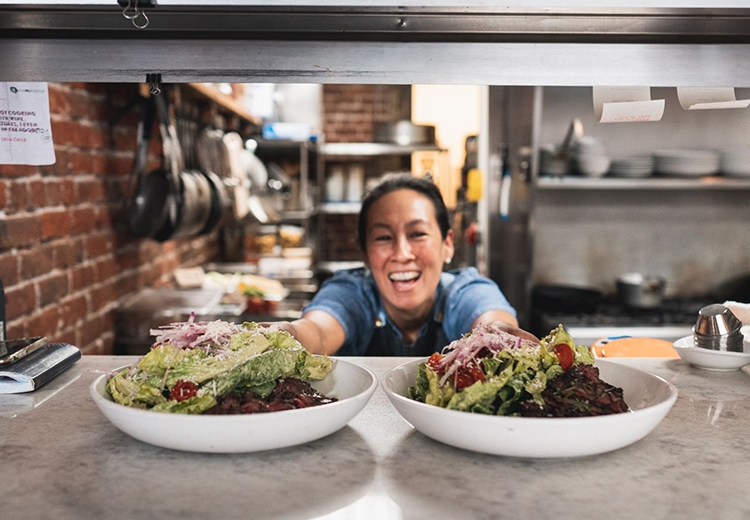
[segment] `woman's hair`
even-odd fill
[[[440,192],[436,185],[431,180],[415,177],[409,174],[389,174],[380,183],[366,194],[363,200],[358,219],[358,241],[362,252],[366,251],[366,236],[367,228],[366,219],[371,206],[385,195],[401,189],[409,189],[425,196],[431,201],[435,211],[435,216],[444,240],[447,236],[450,226],[448,211]]]

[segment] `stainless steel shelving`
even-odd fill
[[[656,177],[632,179],[622,178],[590,178],[566,176],[564,177],[538,177],[536,185],[538,190],[750,190],[750,178],[734,178],[718,176],[709,176],[696,178],[664,177]]]

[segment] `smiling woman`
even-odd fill
[[[474,267],[443,272],[443,266],[450,262],[454,249],[447,209],[438,189],[431,181],[402,174],[387,177],[365,196],[359,216],[358,237],[366,268],[341,271],[325,282],[300,319],[291,323],[274,324],[292,333],[306,348],[316,353],[344,355],[375,355],[425,356],[437,351],[480,324],[492,323],[510,332],[536,340],[534,336],[517,328],[516,313],[494,282],[479,275]]]

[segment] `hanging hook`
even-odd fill
[[[139,24],[136,22],[137,18],[132,19],[132,22],[135,27],[139,29],[145,29],[149,24],[149,19],[143,10],[139,11],[140,16],[144,19],[143,23]],[[136,4],[137,4],[137,0],[136,0]]]
[[[137,0],[135,6],[131,6],[131,0],[127,0],[127,4],[122,12],[123,17],[129,20],[133,20],[138,17],[140,13],[137,7]],[[128,14],[128,10],[132,8],[134,14]]]
[[[152,96],[158,96],[162,92],[161,85],[161,74],[157,73],[148,73],[146,79],[149,86],[149,91]]]
[[[123,17],[131,21],[136,28],[145,29],[149,24],[149,19],[144,10],[138,7],[139,0],[127,0],[127,3],[122,12]],[[144,22],[138,24],[137,20],[142,17]],[[132,14],[128,11],[132,9]]]

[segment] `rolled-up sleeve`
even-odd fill
[[[372,307],[372,297],[366,289],[366,281],[360,276],[346,272],[342,272],[325,281],[310,303],[303,310],[303,314],[315,310],[323,311],[334,317],[340,324],[344,330],[346,337],[344,348],[370,340],[374,319],[374,311]]]
[[[457,339],[469,331],[474,321],[486,312],[496,310],[509,312],[515,317],[517,312],[510,304],[495,282],[485,277],[481,276],[475,268],[467,268],[459,274],[454,282],[449,288],[443,320],[443,328],[449,341]]]

